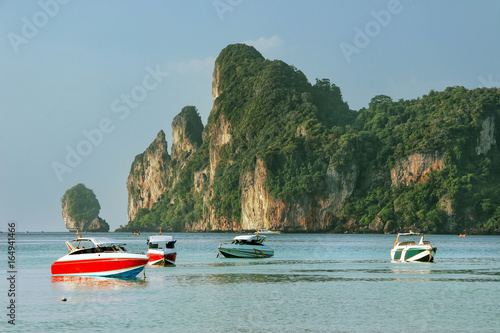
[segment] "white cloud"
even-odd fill
[[[256,40],[248,40],[243,42],[243,43],[254,47],[265,56],[269,57],[271,55],[275,55],[281,48],[284,44],[284,42],[279,36],[275,35],[275,36],[269,38],[261,37]]]

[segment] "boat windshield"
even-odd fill
[[[398,245],[419,245],[424,244],[430,242],[424,242],[424,235],[420,234],[402,234],[404,235],[399,235],[398,241]]]
[[[69,243],[76,249],[86,249],[95,248],[95,244],[91,241],[86,239],[82,240],[74,240],[70,242],[66,242]]]
[[[67,243],[67,244],[70,249],[71,254],[95,253],[102,252],[127,252],[123,244],[115,244],[111,243],[107,244],[96,244],[92,241],[87,239],[81,239],[83,240],[78,239]]]
[[[248,245],[262,245],[261,242],[261,241],[254,239],[249,240],[243,239],[236,239],[232,241],[232,244],[241,245],[247,244]]]
[[[148,247],[149,249],[166,248],[171,249],[175,248],[175,244],[176,240],[172,240],[174,241],[160,242],[150,242],[148,243]]]

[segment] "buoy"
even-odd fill
[[[66,300],[67,302],[67,298],[62,298],[61,301],[65,302]]]

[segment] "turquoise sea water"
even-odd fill
[[[0,267],[7,278],[2,279],[0,300],[3,310],[0,331],[39,332],[86,332],[137,331],[166,332],[381,332],[421,331],[446,332],[500,332],[500,236],[468,236],[462,239],[455,236],[431,235],[427,237],[438,249],[435,263],[391,263],[390,252],[396,235],[283,234],[267,236],[266,244],[275,250],[275,257],[266,259],[234,259],[216,258],[218,243],[229,241],[236,234],[202,233],[198,234],[182,233],[174,234],[178,254],[176,267],[146,268],[145,279],[142,273],[135,280],[124,280],[97,278],[57,278],[50,275],[50,265],[67,251],[64,241],[72,238],[72,233],[16,233],[16,326],[8,324],[9,287],[8,274],[7,233],[0,235]],[[129,251],[145,252],[148,233],[138,236],[116,233],[86,235],[111,237],[125,242]]]

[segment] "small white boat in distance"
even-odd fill
[[[233,238],[232,244],[220,244],[218,248],[219,254],[221,254],[228,258],[263,258],[272,257],[275,251],[263,243],[265,236],[259,235],[241,235]]]
[[[270,230],[266,228],[267,229],[258,229],[255,233],[256,235],[261,234],[281,234],[281,231],[276,231]]]
[[[391,252],[391,261],[410,262],[416,261],[421,262],[433,262],[437,248],[432,246],[430,242],[424,240],[424,234],[411,232],[409,233],[398,233],[395,243]]]
[[[177,255],[175,245],[176,240],[172,236],[164,235],[156,235],[148,237],[148,248],[147,255],[150,260],[148,264],[149,265],[164,266],[175,265],[176,255]]]

